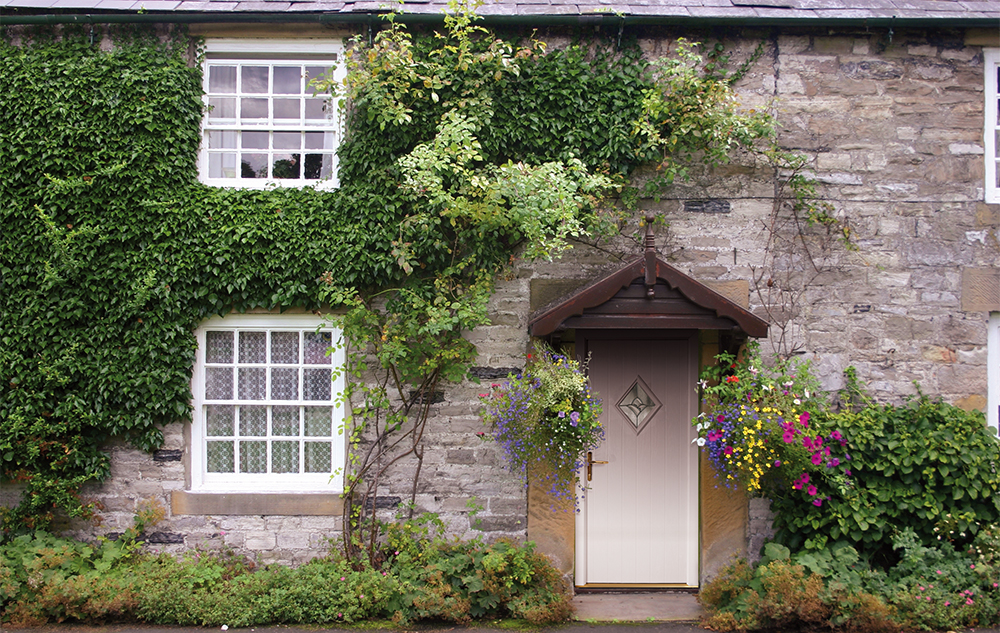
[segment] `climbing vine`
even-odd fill
[[[349,519],[362,526],[371,488],[397,459],[422,457],[421,438],[435,392],[445,382],[463,378],[476,352],[461,334],[485,322],[493,281],[515,257],[554,258],[576,240],[596,241],[621,230],[632,211],[629,176],[637,166],[654,161],[669,178],[684,178],[687,165],[708,158],[720,162],[741,147],[767,142],[774,128],[765,113],[740,111],[733,99],[731,80],[716,70],[717,54],[703,64],[692,44],[681,44],[678,61],[651,68],[635,45],[618,47],[594,38],[550,52],[538,41],[502,37],[478,27],[471,9],[458,7],[443,33],[411,33],[391,20],[372,42],[354,41],[347,84],[318,86],[349,98],[347,135],[339,150],[341,187],[335,191],[284,188],[244,190],[210,188],[198,183],[196,162],[202,113],[200,66],[190,58],[191,39],[177,27],[166,38],[142,29],[115,29],[107,51],[79,29],[24,31],[17,46],[0,41],[0,224],[0,479],[25,486],[20,506],[1,511],[5,533],[48,525],[57,510],[81,517],[93,511],[80,487],[108,476],[107,441],[120,441],[148,451],[162,444],[162,425],[189,417],[195,326],[209,315],[254,309],[340,307],[352,351],[352,460],[347,476]]]

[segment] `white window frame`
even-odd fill
[[[988,327],[988,343],[987,370],[988,392],[987,419],[988,425],[996,430],[1000,428],[1000,312],[990,312]]]
[[[1000,100],[1000,86],[998,86],[998,71],[1000,71],[1000,48],[985,48],[984,53],[984,91],[985,97],[984,120],[985,176],[985,203],[1000,203],[1000,186],[998,186],[998,162],[1000,162],[1000,153],[998,153],[997,138],[1000,133],[1000,112],[998,112],[998,100]]]
[[[211,123],[209,119],[209,67],[214,64],[244,64],[256,62],[261,64],[320,65],[334,67],[334,77],[339,83],[347,75],[343,59],[344,47],[341,41],[324,39],[255,39],[217,38],[207,40],[204,45],[203,90],[206,110],[202,123],[201,148],[199,154],[199,175],[202,182],[212,186],[257,189],[272,187],[294,187],[313,186],[319,189],[334,189],[339,185],[337,152],[342,136],[342,123],[340,109],[336,97],[331,98],[327,106],[330,110],[329,125],[306,127],[304,121],[297,124],[284,125],[273,120],[273,95],[266,95],[270,115],[265,124],[242,124],[238,118],[231,124]],[[240,173],[233,177],[211,177],[209,167],[209,132],[242,131],[268,132],[273,139],[273,132],[305,130],[333,135],[333,147],[316,151],[332,156],[332,176],[328,179],[305,179],[242,178]],[[275,154],[296,152],[294,150],[272,150],[262,152]],[[307,150],[298,150],[303,162]]]
[[[197,342],[196,360],[192,376],[191,477],[192,491],[199,492],[313,493],[318,492],[343,493],[343,474],[346,462],[346,440],[342,396],[344,389],[344,376],[345,354],[343,345],[339,345],[340,330],[323,317],[311,314],[233,314],[223,317],[215,316],[203,322],[195,331]],[[207,331],[268,331],[272,330],[314,332],[319,328],[332,334],[333,350],[330,355],[333,375],[330,400],[314,401],[304,400],[303,390],[299,389],[299,399],[294,401],[259,400],[243,401],[238,400],[238,383],[234,383],[232,405],[266,405],[333,406],[331,473],[207,473],[208,442],[207,437],[206,406],[217,402],[206,399],[206,343]],[[300,435],[295,439],[304,442],[306,438],[300,425]],[[234,366],[240,366],[237,348],[233,362]],[[300,344],[300,361],[304,352]],[[311,367],[300,362],[301,368]],[[303,460],[300,448],[300,465]],[[235,430],[238,437],[238,423]]]

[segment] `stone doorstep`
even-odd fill
[[[623,622],[672,621],[698,621],[704,613],[694,593],[678,592],[658,592],[656,593],[582,593],[575,595],[572,601],[575,613],[575,619],[579,621],[619,621]]]

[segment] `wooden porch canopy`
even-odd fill
[[[576,291],[567,297],[534,313],[529,320],[529,331],[532,336],[546,336],[565,329],[701,329],[720,330],[766,339],[769,323],[660,259],[648,244],[646,253],[614,272]]]

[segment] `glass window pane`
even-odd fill
[[[304,435],[314,437],[328,437],[332,435],[332,407],[304,407]]]
[[[275,132],[273,136],[274,149],[278,150],[282,149],[286,150],[291,149],[300,149],[302,138],[302,134],[298,132]]]
[[[241,139],[242,147],[248,149],[268,149],[269,137],[269,132],[254,132],[246,131],[241,134]]]
[[[333,156],[330,154],[307,154],[305,158],[305,178],[310,179],[329,179],[332,175]]]
[[[272,409],[272,435],[279,436],[295,436],[299,435],[299,412],[300,408],[297,406],[274,406]]]
[[[268,173],[267,154],[249,154],[245,153],[241,155],[241,178],[268,178]]]
[[[236,94],[236,66],[220,66],[212,65],[209,69],[209,83],[208,92],[215,94],[221,93]]]
[[[266,332],[240,332],[239,339],[239,363],[262,363],[266,362]]]
[[[320,124],[325,124],[327,121],[327,116],[325,108],[325,100],[321,99],[306,99],[305,104],[305,116],[307,123],[315,125]]]
[[[257,98],[244,98],[240,100],[241,114],[241,119],[245,122],[252,119],[268,119],[268,100]]]
[[[242,84],[241,88],[243,93],[268,93],[268,66],[244,66],[242,69]]]
[[[238,391],[240,400],[264,400],[266,397],[266,368],[240,368],[239,370],[239,387]]]
[[[234,442],[230,441],[209,441],[207,444],[207,472],[230,473],[234,472]]]
[[[233,367],[206,367],[205,386],[205,398],[211,400],[231,400],[233,397]]]
[[[210,131],[208,134],[208,147],[211,149],[227,149],[231,148],[235,149],[237,146],[237,131]]]
[[[273,90],[274,94],[301,94],[302,67],[298,66],[277,66],[273,68],[274,76],[273,78],[274,86]]]
[[[239,409],[239,427],[241,436],[267,436],[267,408],[264,406],[241,406]]]
[[[279,473],[295,473],[299,472],[299,443],[296,441],[275,441],[272,445],[272,472]]]
[[[332,380],[331,369],[304,369],[303,399],[312,401],[319,400],[330,400],[332,388]]]
[[[318,473],[331,472],[331,443],[327,442],[305,442],[304,447],[304,458],[305,472],[314,473]]]
[[[206,362],[211,363],[232,363],[234,346],[233,342],[234,336],[234,332],[228,331],[208,331],[206,334]]]
[[[307,86],[305,93],[310,95],[316,91],[312,87],[308,85],[311,80],[323,78],[328,73],[330,69],[329,67],[319,66],[307,66],[305,70],[305,78]]]
[[[224,437],[229,437],[233,436],[234,426],[234,405],[208,405],[205,407],[206,423],[206,433],[209,436]]]
[[[300,169],[300,154],[282,155],[276,155],[273,166],[272,175],[273,179],[296,179],[301,178]]]
[[[298,350],[299,342],[299,332],[272,332],[271,337],[271,362],[281,364],[297,364],[299,361],[299,354]]]
[[[274,119],[292,120],[297,121],[301,119],[301,99],[274,99],[273,103],[274,107]]]
[[[271,370],[271,399],[276,400],[298,400],[299,395],[298,380],[298,369],[292,368],[275,368]]]
[[[236,104],[237,100],[234,98],[225,98],[213,97],[209,99],[209,121],[213,123],[225,123],[223,122],[235,123],[236,115]]]
[[[314,364],[331,365],[331,357],[326,354],[332,344],[332,337],[330,332],[326,331],[320,332],[308,332],[304,333],[304,341],[305,347],[304,352],[304,362],[307,364]]]
[[[307,132],[304,134],[305,138],[305,149],[333,149],[333,145],[335,136],[332,132]]]
[[[237,153],[211,153],[209,156],[209,178],[235,178],[236,174]]]
[[[247,473],[263,473],[267,472],[267,450],[265,441],[245,441],[240,443],[240,472]]]

